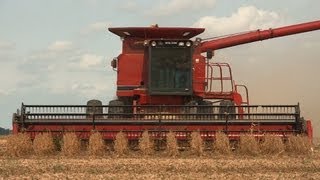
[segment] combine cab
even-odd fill
[[[76,132],[79,138],[88,139],[92,131],[99,131],[105,140],[113,140],[118,132],[125,132],[129,140],[135,140],[141,137],[142,132],[147,130],[154,139],[163,139],[169,131],[175,132],[177,139],[184,140],[188,139],[192,131],[200,131],[201,138],[211,141],[217,132],[225,132],[231,140],[238,140],[241,133],[250,133],[257,137],[267,134],[272,134],[283,137],[293,134],[307,135],[312,140],[312,128],[310,120],[305,120],[301,117],[299,105],[250,105],[247,86],[236,84],[233,78],[231,69],[229,64],[210,61],[215,50],[266,39],[306,32],[320,29],[320,21],[306,23],[263,31],[259,30],[206,41],[199,39],[190,40],[205,30],[201,28],[161,28],[157,26],[149,27],[108,28],[111,32],[121,37],[123,45],[121,54],[112,60],[111,65],[117,74],[117,99],[110,101],[108,105],[102,105],[102,101],[92,100],[85,105],[28,105],[22,104],[21,109],[13,115],[13,133],[26,132],[33,138],[40,132],[50,131],[57,137],[68,131]]]

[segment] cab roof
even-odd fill
[[[206,29],[202,28],[196,28],[176,27],[161,27],[156,26],[152,27],[114,27],[108,28],[109,31],[121,37],[127,38],[141,38],[148,39],[157,38],[178,39],[189,39],[198,35],[202,33]]]

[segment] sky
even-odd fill
[[[0,0],[0,127],[11,128],[11,114],[21,107],[21,103],[30,104],[85,104],[88,99],[101,99],[105,105],[115,96],[115,87],[116,75],[110,66],[110,61],[121,53],[121,43],[120,38],[107,31],[107,27],[146,26],[157,24],[161,27],[203,27],[207,30],[198,37],[204,38],[213,37],[256,29],[265,29],[317,20],[320,20],[320,0],[270,0],[266,1],[256,0],[152,0],[121,1],[115,0],[57,0],[53,1],[35,0]],[[227,62],[231,64],[234,78],[238,84],[244,84],[248,87],[251,104],[295,104],[300,103],[302,114],[306,119],[312,119],[316,130],[320,128],[320,115],[319,111],[320,93],[319,72],[320,60],[320,31],[306,33],[248,44],[216,51],[213,61],[218,62]]]

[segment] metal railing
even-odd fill
[[[193,122],[212,123],[233,122],[237,123],[246,122],[259,122],[263,123],[274,122],[296,122],[300,117],[299,105],[261,105],[239,106],[212,106],[207,105],[203,106],[187,105],[165,105],[160,106],[156,105],[118,106],[97,106],[75,105],[22,105],[21,112],[21,117],[18,121],[29,122],[57,122],[61,123],[66,122],[90,122],[94,121],[99,123],[118,122],[133,122],[142,123],[147,122],[151,123],[168,122]]]

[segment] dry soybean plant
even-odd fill
[[[177,156],[179,152],[178,147],[177,139],[176,138],[176,134],[173,132],[171,131],[167,134],[166,139],[166,151],[169,156],[173,156],[173,157]]]
[[[290,135],[287,140],[286,145],[286,151],[290,154],[298,155],[296,154],[302,155],[306,155],[311,153],[312,144],[311,143],[307,136],[303,136],[297,135],[298,136]]]
[[[117,155],[120,156],[127,154],[129,150],[128,144],[128,140],[125,134],[121,130],[118,134],[117,132],[116,138],[114,142],[114,149]]]
[[[37,134],[33,142],[33,149],[36,155],[49,155],[54,153],[55,149],[55,145],[53,141],[53,138],[51,133],[47,132],[48,133],[43,133]]]
[[[240,135],[240,140],[239,144],[238,151],[241,155],[247,155],[254,156],[259,154],[259,144],[258,142],[253,135],[249,134],[242,134],[244,135]]]
[[[11,156],[15,156],[18,157],[28,155],[32,153],[32,142],[28,134],[21,133],[17,134],[8,136],[6,145],[6,149],[7,155]]]
[[[68,156],[73,156],[79,154],[81,146],[80,140],[78,139],[77,135],[73,132],[69,132],[65,134],[64,133],[63,139],[63,143],[62,148],[61,150],[63,155]]]
[[[154,145],[153,141],[150,137],[148,131],[144,131],[142,134],[142,136],[139,140],[139,147],[140,151],[144,154],[142,155],[150,155],[154,153],[154,148],[153,150]]]
[[[192,153],[194,153],[196,155],[201,156],[203,154],[204,148],[204,144],[199,131],[195,131],[191,133],[191,139],[190,144]]]
[[[213,144],[213,149],[215,154],[224,155],[230,155],[231,153],[231,149],[229,139],[227,135],[225,133],[221,132],[217,132],[215,135],[215,140]]]
[[[88,152],[90,155],[95,156],[101,156],[105,154],[106,146],[101,134],[102,133],[97,132],[93,132],[90,137],[89,139]]]
[[[267,155],[278,155],[284,152],[285,151],[285,147],[283,141],[281,137],[270,134],[265,134],[264,137],[263,141],[260,145],[261,153]]]

